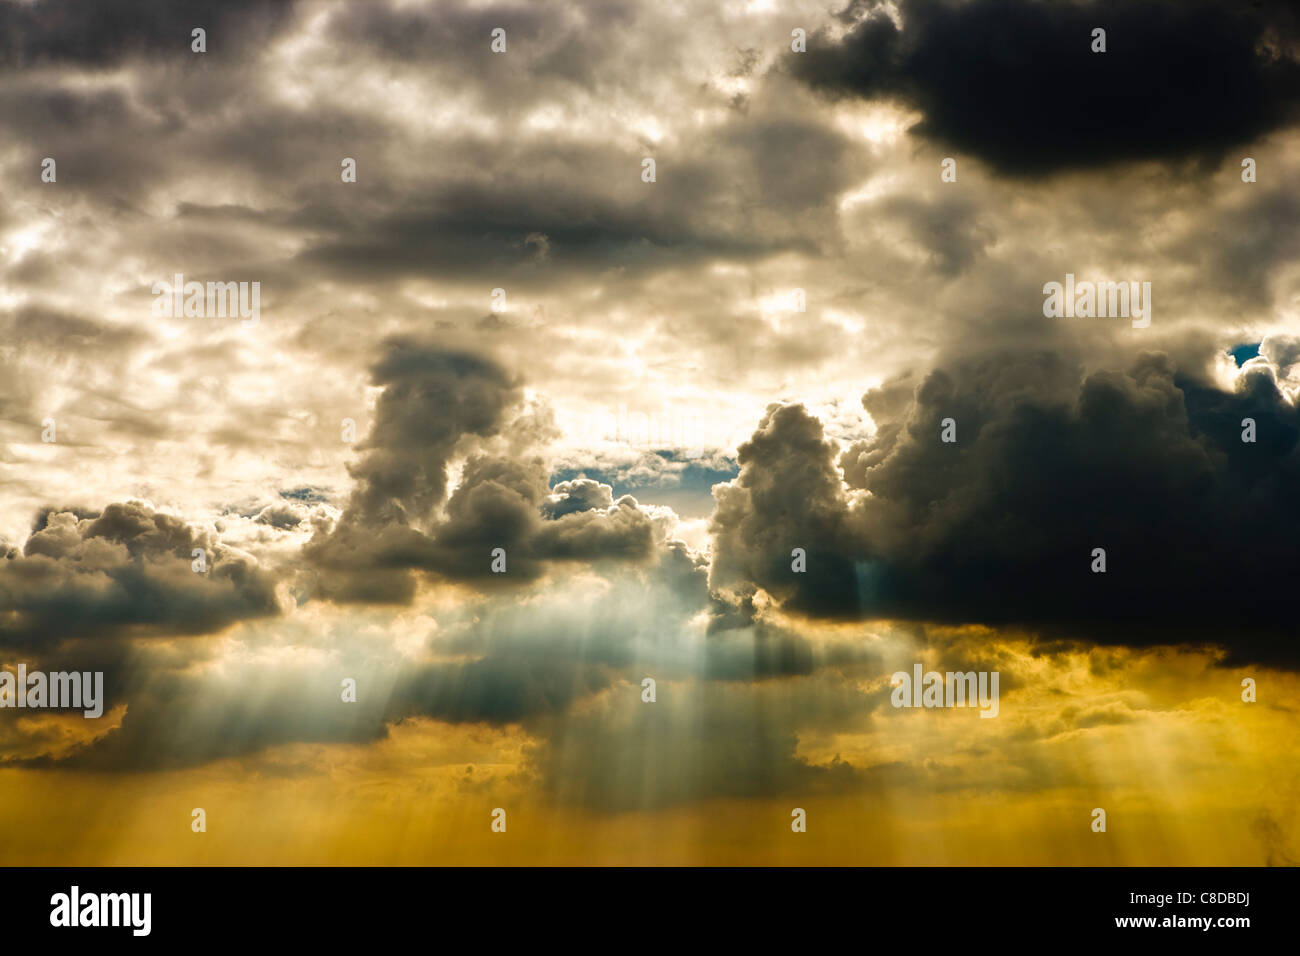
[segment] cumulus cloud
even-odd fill
[[[421,570],[448,579],[481,583],[527,581],[541,574],[547,561],[646,560],[663,534],[656,534],[654,517],[628,495],[613,502],[609,486],[579,481],[548,487],[548,470],[533,443],[532,421],[519,410],[520,384],[491,359],[437,349],[405,338],[388,341],[384,356],[374,368],[374,383],[383,387],[372,432],[360,448],[362,456],[352,470],[357,485],[336,526],[316,533],[304,553],[321,571],[321,594],[339,601],[409,602],[416,591],[412,571]],[[448,471],[458,450],[463,453],[458,484],[448,495]],[[493,572],[493,553],[500,548],[506,552],[506,572]],[[497,446],[481,441],[501,437]]]
[[[1084,370],[1077,358],[1053,352],[1024,352],[957,359],[930,372],[914,387],[894,382],[868,392],[862,402],[879,426],[874,436],[848,445],[840,457],[846,486],[841,489],[820,424],[798,405],[773,409],[741,453],[741,476],[716,492],[714,582],[740,593],[760,587],[790,608],[815,616],[907,619],[1022,627],[1045,634],[1121,644],[1198,643],[1226,646],[1229,660],[1298,666],[1287,581],[1293,530],[1300,518],[1293,490],[1300,466],[1300,418],[1268,369],[1252,366],[1231,390],[1208,380],[1205,366],[1180,369],[1166,354],[1145,353],[1125,369]],[[822,547],[809,550],[809,574],[790,573],[789,548],[803,538]],[[1107,572],[1092,573],[1093,548],[1105,550]],[[955,422],[956,442],[941,441],[944,419]],[[1243,442],[1243,419],[1255,421],[1256,442]]]
[[[13,647],[44,649],[66,639],[187,636],[215,633],[239,621],[279,614],[274,577],[247,555],[224,547],[217,537],[138,501],[110,504],[99,513],[86,515],[53,509],[40,515],[21,552],[11,549],[0,565],[0,643]],[[206,572],[192,571],[194,549],[205,552]]]
[[[713,587],[744,595],[759,586],[797,610],[812,609],[828,613],[856,613],[859,607],[851,562],[844,557],[846,508],[839,475],[834,466],[834,446],[823,437],[821,424],[800,405],[770,406],[752,439],[739,447],[739,477],[714,489],[717,505],[709,526],[715,542],[710,582]],[[803,548],[814,574],[800,574],[792,571],[793,550]]]

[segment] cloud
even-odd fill
[[[579,478],[568,481],[557,482],[542,505],[542,512],[547,519],[554,519],[569,514],[595,509],[609,508],[613,503],[612,490],[611,486],[586,478]]]
[[[1078,361],[1058,352],[1027,352],[954,359],[924,376],[903,406],[899,384],[871,390],[862,401],[880,427],[874,437],[851,444],[841,456],[848,492],[839,489],[819,423],[796,405],[771,410],[741,455],[741,476],[716,491],[714,583],[741,595],[760,587],[788,607],[821,618],[894,618],[1021,627],[1051,637],[1083,638],[1105,644],[1199,643],[1226,647],[1228,661],[1300,667],[1287,584],[1300,505],[1293,491],[1300,474],[1300,417],[1267,370],[1248,368],[1232,391],[1209,382],[1198,367],[1179,369],[1167,355],[1146,352],[1127,369],[1084,371]],[[790,573],[789,547],[808,542],[808,574]],[[941,419],[955,420],[957,442],[941,442]],[[1094,547],[1106,552],[1107,572],[1091,573]],[[1244,418],[1255,419],[1258,441],[1242,442]]]
[[[52,64],[105,68],[137,55],[175,59],[191,56],[191,29],[202,26],[208,33],[207,55],[240,58],[278,32],[290,18],[294,4],[277,0],[195,0],[182,6],[162,0],[107,0],[87,6],[71,0],[42,0],[38,2],[10,2],[0,7],[0,68],[27,69]]]
[[[709,580],[712,588],[745,596],[760,586],[793,609],[829,615],[856,613],[859,607],[852,564],[846,557],[846,505],[834,459],[834,446],[823,438],[821,423],[800,405],[772,405],[754,434],[738,451],[739,474],[735,480],[714,487],[717,506],[708,526],[714,538],[714,557]],[[792,550],[802,548],[814,573],[802,574],[792,571]]]
[[[364,608],[326,617],[324,627],[289,619],[245,639],[246,656],[218,667],[197,666],[194,656],[173,657],[158,647],[119,649],[115,655],[89,658],[84,651],[43,657],[48,666],[88,667],[92,658],[104,672],[109,707],[127,704],[119,726],[77,746],[34,755],[15,745],[8,758],[28,765],[138,771],[195,766],[291,743],[361,743],[385,738],[393,724],[418,716],[459,724],[521,725],[538,732],[579,704],[646,667],[667,680],[692,677],[698,664],[691,621],[707,604],[704,561],[677,543],[661,550],[656,561],[645,566],[618,565],[601,577],[521,587],[516,599],[479,596],[440,611],[434,628],[423,614],[413,618],[422,649],[418,655],[397,654],[390,644],[365,645],[356,639],[376,619],[391,633],[392,618],[371,618]],[[739,679],[744,649],[739,637],[725,649],[724,679]],[[356,703],[342,702],[339,682],[345,677],[356,679]],[[291,663],[279,652],[292,647]]]
[[[297,527],[311,515],[309,509],[289,503],[267,505],[256,515],[254,520],[280,530],[288,530]]]
[[[336,526],[318,531],[303,553],[320,572],[321,595],[342,602],[409,603],[416,591],[412,570],[486,586],[524,582],[541,575],[548,561],[647,560],[664,535],[657,532],[654,517],[628,495],[613,502],[609,487],[562,483],[554,491],[547,486],[548,470],[535,448],[538,422],[525,412],[519,415],[521,384],[491,359],[434,347],[406,338],[390,339],[373,371],[373,382],[382,388],[371,433],[360,447],[363,457],[350,469],[357,484]],[[448,495],[448,470],[455,457],[461,466],[458,485]],[[506,551],[506,572],[493,572],[495,550]],[[610,502],[602,507],[581,507],[584,494],[588,504]]]
[[[499,365],[469,354],[428,348],[405,338],[389,342],[384,355],[372,370],[372,383],[384,388],[370,436],[358,447],[365,455],[351,472],[359,484],[344,520],[387,522],[396,520],[423,521],[444,501],[447,481],[446,468],[457,442],[466,435],[488,436],[499,432],[505,410],[519,400],[518,385]]]
[[[1048,3],[1037,0],[904,0],[898,8],[902,26],[883,4],[853,4],[845,13],[857,22],[838,40],[826,29],[810,38],[807,53],[789,55],[790,70],[807,84],[832,96],[898,100],[923,113],[912,133],[943,148],[974,155],[1005,175],[1030,177],[1138,160],[1219,160],[1225,152],[1294,122],[1300,101],[1300,65],[1296,61],[1297,22],[1294,13],[1278,2],[1231,7],[1215,3],[1139,2]],[[1106,29],[1106,53],[1092,53],[1092,30]]]
[[[213,533],[194,529],[183,521],[138,501],[111,504],[94,515],[53,509],[41,514],[21,553],[11,550],[0,563],[0,645],[49,651],[62,640],[189,636],[216,633],[239,621],[273,616],[279,613],[274,577],[248,556],[223,546]],[[192,570],[192,549],[204,549],[208,568],[201,574]]]

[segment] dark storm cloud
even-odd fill
[[[872,493],[856,516],[877,590],[866,599],[900,611],[998,624],[1023,624],[1105,643],[1204,642],[1225,644],[1233,659],[1300,665],[1300,651],[1291,638],[1295,610],[1287,595],[1300,502],[1293,493],[1300,470],[1297,413],[1266,374],[1250,375],[1240,392],[1228,393],[1178,370],[1162,355],[1148,354],[1124,371],[1101,370],[1083,377],[1073,398],[1064,402],[1033,380],[1044,359],[1031,355],[985,360],[931,374],[921,385],[903,427],[879,445],[868,443],[848,453],[869,460],[862,484]],[[937,439],[945,416],[957,421],[958,443],[945,445]],[[1249,416],[1258,422],[1259,442],[1243,443],[1241,421]],[[1091,551],[1106,549],[1107,573],[1090,573]]]
[[[849,501],[828,478],[831,454],[815,421],[798,406],[771,411],[742,455],[740,478],[717,491],[715,582],[738,593],[759,585],[795,609],[820,616],[897,618],[1023,627],[1036,633],[1119,644],[1182,643],[1223,645],[1232,663],[1250,661],[1300,667],[1300,646],[1294,641],[1294,532],[1300,525],[1300,419],[1265,367],[1249,373],[1240,389],[1231,393],[1203,380],[1198,367],[1179,370],[1166,355],[1146,353],[1127,369],[1085,372],[1067,356],[1045,352],[995,355],[953,361],[925,376],[902,408],[897,386],[871,391],[862,400],[880,427],[875,437],[850,446],[841,458],[849,487],[871,493]],[[790,573],[789,548],[809,541],[809,573]],[[1091,573],[1092,549],[1106,550],[1107,573]],[[945,417],[956,421],[957,443],[939,440]],[[1257,421],[1258,442],[1241,441],[1244,418]]]
[[[1052,3],[1035,0],[904,0],[899,28],[880,6],[853,5],[852,14],[866,13],[838,43],[825,33],[810,38],[807,54],[790,54],[790,68],[809,85],[833,95],[897,99],[921,111],[924,117],[912,132],[947,148],[979,157],[1004,174],[1033,176],[1134,160],[1219,159],[1227,149],[1247,143],[1295,121],[1300,100],[1300,64],[1296,63],[1297,20],[1283,4],[1229,4],[1205,2],[1128,2]],[[1106,30],[1107,52],[1091,53],[1091,32],[1097,26]]]
[[[191,55],[191,31],[198,26],[207,30],[207,56],[243,59],[286,24],[294,7],[292,0],[188,0],[184,4],[165,0],[98,0],[89,4],[71,0],[36,0],[32,2],[5,1],[0,7],[0,67],[9,69],[38,67],[47,64],[110,67],[130,57],[139,55],[175,57]]]
[[[54,509],[40,516],[20,555],[12,550],[0,563],[0,645],[47,649],[65,639],[198,635],[217,632],[238,621],[279,614],[272,577],[252,563],[174,517],[153,511],[137,501],[110,505],[96,515]],[[204,548],[208,567],[202,574],[192,570],[192,549]]]
[[[315,535],[303,553],[320,571],[321,596],[348,602],[408,603],[416,592],[411,570],[422,570],[453,579],[512,585],[541,575],[545,561],[609,559],[639,561],[649,558],[656,542],[652,520],[631,495],[613,501],[607,485],[592,500],[611,502],[600,508],[564,507],[571,486],[553,493],[547,484],[548,470],[540,457],[522,447],[515,455],[473,450],[485,439],[503,437],[526,446],[533,440],[527,415],[515,418],[523,394],[518,380],[489,358],[439,348],[407,338],[389,339],[373,372],[373,382],[383,387],[370,436],[359,447],[362,458],[350,469],[357,485],[336,527]],[[448,497],[448,467],[460,452],[465,452],[460,482]],[[506,573],[493,573],[493,551],[506,550]]]

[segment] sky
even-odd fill
[[[1285,3],[1003,0],[574,2],[7,0],[0,16],[0,671],[103,673],[103,714],[0,706],[0,864],[15,865],[210,864],[688,865],[1297,865],[1300,853],[1300,660],[1294,594],[1300,508],[1300,13]],[[896,673],[998,674],[997,708],[900,706]],[[1132,314],[1080,315],[1075,283],[1133,283]],[[244,311],[177,290],[174,278],[243,285]],[[1068,315],[1048,307],[1052,282],[1070,291]]]

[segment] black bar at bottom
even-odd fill
[[[517,938],[536,946],[556,942],[582,947],[672,946],[714,938],[732,944],[750,939],[769,947],[787,934],[812,946],[846,932],[863,942],[952,945],[1026,944],[1080,938],[1132,939],[1150,944],[1174,939],[1180,947],[1195,938],[1219,946],[1295,934],[1300,869],[1180,868],[569,869],[295,868],[16,868],[0,870],[7,941],[78,936],[78,944],[114,941],[118,944],[243,941],[334,944],[414,933],[435,945],[462,947],[465,933],[487,946]]]

